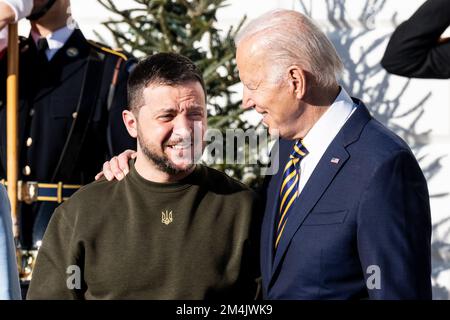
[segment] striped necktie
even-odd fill
[[[275,241],[274,245],[276,249],[279,243],[291,210],[290,209],[298,196],[298,187],[300,175],[300,161],[309,153],[302,143],[299,139],[294,145],[293,149],[290,155],[290,158],[285,167],[280,191],[279,206],[275,229]]]

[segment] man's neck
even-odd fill
[[[160,183],[174,183],[179,181],[183,179],[189,175],[194,171],[195,167],[194,165],[190,170],[174,175],[169,174],[158,169],[151,161],[146,158],[144,154],[138,152],[135,163],[135,168],[139,175],[145,179],[153,182]]]
[[[335,87],[329,88],[323,88],[315,87],[311,89],[307,97],[305,97],[304,104],[305,102],[303,114],[301,118],[301,123],[299,123],[298,127],[303,129],[299,132],[298,132],[294,139],[300,139],[304,138],[307,134],[322,116],[330,107],[333,103],[340,92],[340,88],[337,84]]]
[[[38,34],[42,37],[46,37],[56,31],[66,26],[67,24],[67,19],[62,20],[61,18],[59,21],[50,21],[45,23],[31,22],[32,30]]]

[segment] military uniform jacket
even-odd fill
[[[62,48],[58,50],[50,61],[44,61],[40,57],[32,37],[22,39],[20,44],[19,91],[20,102],[19,109],[19,178],[24,181],[55,182],[63,180],[64,183],[85,184],[93,180],[95,175],[101,168],[104,161],[128,148],[135,149],[135,140],[129,136],[123,123],[121,113],[127,106],[126,85],[130,64],[126,56],[86,40],[80,30],[76,29],[71,35]],[[0,88],[0,179],[6,177],[6,53],[0,59],[0,76],[2,84]],[[61,156],[64,150],[68,149],[67,141],[75,119],[79,116],[80,105],[89,101],[88,105],[84,106],[85,124],[77,142],[76,154],[72,155],[70,159],[71,171],[67,172],[61,171],[64,166],[61,162]],[[95,61],[95,72],[87,72],[89,60]]]

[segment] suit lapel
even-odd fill
[[[317,165],[301,193],[299,197],[295,202],[291,210],[293,210],[290,215],[277,249],[273,265],[273,272],[276,270],[295,233],[303,223],[305,219],[316,204],[335,176],[347,160],[349,156],[342,144],[333,143],[327,150]],[[330,159],[335,158],[339,159],[339,163],[332,163]]]
[[[276,174],[270,177],[269,183],[268,183],[265,196],[266,199],[265,210],[261,235],[261,246],[262,268],[262,272],[268,279],[272,272],[274,233],[274,222],[278,211],[279,191],[281,186],[283,169],[287,162],[289,157],[289,151],[292,147],[294,143],[293,141],[281,140],[279,142],[278,149],[273,148],[271,152],[276,152],[275,157],[279,157],[279,162],[280,166]]]

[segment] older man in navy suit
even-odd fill
[[[279,148],[280,171],[266,180],[265,196],[266,203],[261,240],[261,262],[264,297],[270,299],[431,299],[430,260],[431,224],[427,184],[415,157],[405,142],[374,119],[361,101],[351,97],[338,83],[337,78],[344,67],[332,44],[313,22],[305,16],[295,11],[277,10],[266,14],[250,22],[237,36],[237,64],[244,87],[243,108],[253,108],[263,116],[263,123],[272,131],[278,130],[281,137]]]

